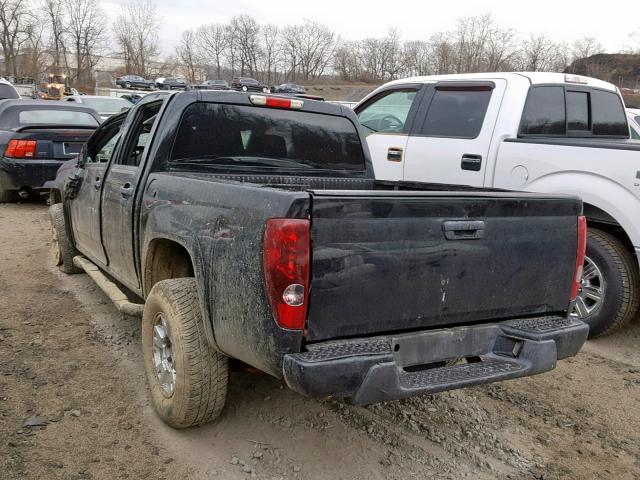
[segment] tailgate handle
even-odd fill
[[[463,154],[461,161],[461,169],[471,171],[480,171],[482,163],[482,156],[474,154]]]
[[[480,239],[484,237],[485,227],[485,221],[447,221],[443,223],[443,230],[445,238],[449,240],[467,240]]]

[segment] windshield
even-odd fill
[[[99,98],[89,98],[83,97],[82,102],[86,105],[92,108],[101,113],[115,113],[119,112],[124,108],[130,108],[131,104],[127,101],[121,98],[111,98],[107,97]]]
[[[290,169],[319,169],[361,171],[366,169],[360,141],[356,128],[347,118],[287,110],[208,103],[196,103],[186,109],[178,131],[171,156],[173,164],[194,164],[214,166],[255,167]]]
[[[98,127],[98,122],[89,112],[67,110],[43,109],[21,110],[18,115],[18,125],[62,125],[83,126]]]

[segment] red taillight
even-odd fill
[[[263,253],[263,260],[266,289],[276,322],[283,328],[300,330],[304,329],[307,313],[307,304],[309,284],[310,244],[310,221],[305,219],[283,219],[278,218],[267,220],[264,236]]]
[[[575,300],[577,296],[581,283],[586,252],[587,236],[587,226],[586,217],[582,216],[578,217],[577,227],[578,231],[576,260],[573,283],[571,293],[571,301]]]
[[[31,158],[35,157],[37,141],[33,140],[19,140],[13,139],[9,141],[9,142],[5,151],[5,157],[18,158]]]
[[[261,95],[250,95],[250,100],[254,105],[271,107],[276,108],[298,109],[302,109],[304,104],[303,100],[278,97],[274,97]]]

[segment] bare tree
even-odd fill
[[[226,31],[226,26],[219,24],[210,24],[201,26],[197,31],[196,40],[201,58],[208,64],[214,64],[216,71],[216,78],[221,78],[223,62],[225,53],[229,45],[229,38]]]
[[[25,27],[25,39],[22,43],[21,51],[16,63],[16,69],[20,76],[34,79],[43,74],[46,69],[48,62],[48,54],[46,44],[45,22],[35,16],[32,21]]]
[[[530,71],[563,71],[566,65],[566,46],[564,45],[555,43],[543,35],[531,35],[529,39],[523,42],[521,61],[520,67],[525,70]]]
[[[185,30],[182,34],[180,45],[176,49],[177,56],[181,61],[185,75],[190,82],[196,82],[199,78],[199,60],[196,48],[197,42],[196,40],[197,36],[193,30]]]
[[[303,80],[320,77],[325,71],[330,62],[333,57],[337,43],[336,35],[327,26],[308,20],[306,20],[299,30],[298,60],[299,72]]]
[[[259,34],[260,28],[255,19],[248,15],[240,15],[232,18],[230,23],[231,35],[230,49],[235,52],[234,56],[238,59],[240,66],[240,75],[248,74],[254,76],[257,71],[257,61],[260,54],[260,49]]]
[[[43,14],[45,16],[50,36],[50,42],[52,54],[52,65],[57,72],[64,66],[67,70],[68,75],[67,51],[65,37],[67,30],[67,20],[65,17],[65,10],[63,4],[57,0],[45,0],[42,6]]]
[[[260,30],[260,39],[262,43],[261,56],[261,69],[263,72],[263,80],[270,84],[275,81],[275,77],[277,76],[277,68],[281,59],[281,53],[280,32],[277,26],[273,25],[265,25]]]
[[[75,61],[75,75],[71,76],[74,81],[80,83],[89,81],[93,70],[99,59],[98,55],[104,50],[107,41],[105,16],[97,0],[65,0],[64,4],[68,21],[67,33],[71,50]]]
[[[21,44],[26,40],[26,29],[33,17],[27,6],[26,0],[0,0],[0,43],[3,53],[5,65],[5,74],[17,76],[18,74],[16,62],[16,57],[18,56]]]
[[[125,5],[122,12],[115,21],[113,27],[117,43],[124,60],[127,73],[134,73],[146,77],[150,75],[150,63],[159,55],[160,51],[158,40],[161,23],[156,5],[150,0],[132,0],[130,4]]]

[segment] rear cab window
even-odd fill
[[[585,138],[596,137],[629,138],[629,129],[623,104],[619,96],[614,92],[591,87],[578,87],[571,85],[535,85],[530,87],[520,123],[519,136],[581,137]]]
[[[169,168],[220,168],[233,171],[291,171],[297,174],[322,170],[341,171],[351,173],[364,172],[366,167],[362,147],[356,126],[348,118],[332,115],[250,106],[199,102],[191,105],[185,110],[178,129],[170,158]]]
[[[100,124],[90,113],[81,111],[46,109],[31,109],[18,111],[17,120],[18,126],[37,125],[83,126],[90,127],[96,127]]]

